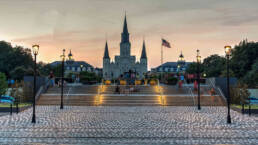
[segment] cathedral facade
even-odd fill
[[[110,61],[108,46],[108,44],[106,41],[103,62],[103,78],[106,79],[113,79],[121,77],[125,74],[129,72],[134,72],[140,79],[144,78],[144,74],[147,72],[147,57],[146,53],[145,42],[143,41],[142,51],[141,55],[140,60],[139,62],[136,62],[136,57],[131,55],[131,44],[129,38],[129,32],[128,32],[126,16],[125,17],[124,22],[123,31],[121,34],[120,51],[120,55],[116,56],[113,62]]]

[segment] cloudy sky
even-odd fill
[[[132,50],[132,54],[139,58],[141,51],[143,38],[145,38],[148,58],[149,68],[154,67],[160,64],[161,37],[165,38],[172,44],[172,48],[168,49],[164,49],[164,61],[176,61],[181,51],[182,51],[187,61],[195,61],[196,49],[200,49],[202,59],[212,54],[224,55],[223,47],[227,44],[234,45],[247,38],[248,40],[257,41],[258,37],[258,0],[0,0],[0,40],[4,40],[10,42],[14,45],[22,45],[29,48],[33,44],[40,44],[40,49],[39,60],[46,62],[51,62],[59,59],[63,48],[68,50],[71,49],[76,60],[83,60],[97,67],[102,67],[102,59],[104,51],[105,40],[107,38],[110,50],[110,55],[113,60],[114,55],[119,54],[120,35],[122,31],[124,15],[126,10]]]

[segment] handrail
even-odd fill
[[[44,85],[40,86],[39,90],[36,92],[36,97],[35,95],[36,100],[38,100],[41,94],[46,92],[48,90],[50,82],[50,79],[48,79],[48,80]]]
[[[192,95],[194,106],[196,104],[195,101],[195,99],[191,88],[189,87],[188,86],[191,97]]]
[[[97,105],[99,105],[100,99],[101,93],[102,95],[103,85],[103,78],[100,85],[100,87],[98,87],[98,91],[97,98],[98,96],[97,101]]]
[[[161,98],[161,104],[164,105],[165,104],[164,101],[163,91],[160,85],[159,79],[157,79],[157,84],[158,88]]]
[[[221,87],[217,87],[218,90],[220,94],[225,101],[227,101],[227,100],[220,88]]]
[[[223,101],[227,101],[226,97],[225,96],[221,90],[221,88],[217,86],[215,86],[215,85],[209,78],[208,81],[209,79],[209,84],[215,89],[216,93],[217,93],[221,96],[223,96],[221,97],[225,100]]]
[[[194,105],[196,104],[195,101],[194,95],[192,91],[191,86],[190,88],[187,84],[186,87],[187,87],[190,94],[192,96]],[[185,80],[184,78],[184,83],[186,83]]]

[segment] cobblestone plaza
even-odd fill
[[[87,107],[71,106],[67,106],[61,111],[58,106],[38,106],[36,109],[37,120],[36,124],[31,124],[31,118],[32,108],[18,114],[0,116],[0,144],[25,144],[29,143],[66,144],[246,144],[258,144],[258,117],[243,115],[235,111],[231,111],[232,121],[230,125],[226,123],[226,107],[203,107],[199,112],[196,107],[178,107],[172,106],[168,107],[156,106],[158,107],[150,106],[141,107],[97,106]]]

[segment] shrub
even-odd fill
[[[96,73],[89,72],[83,71],[85,72],[80,72],[80,82],[84,84],[92,84],[100,81],[102,79],[95,74]]]
[[[6,92],[6,90],[8,86],[5,74],[0,72],[0,95],[4,95]]]
[[[250,95],[250,94],[247,89],[248,86],[245,84],[238,84],[237,87],[231,88],[230,87],[230,91],[231,95],[230,93],[231,99],[233,104],[238,104],[245,103],[243,104],[247,103],[246,101]]]
[[[176,85],[178,81],[178,79],[174,77],[169,77],[167,80],[167,84],[172,85]]]

